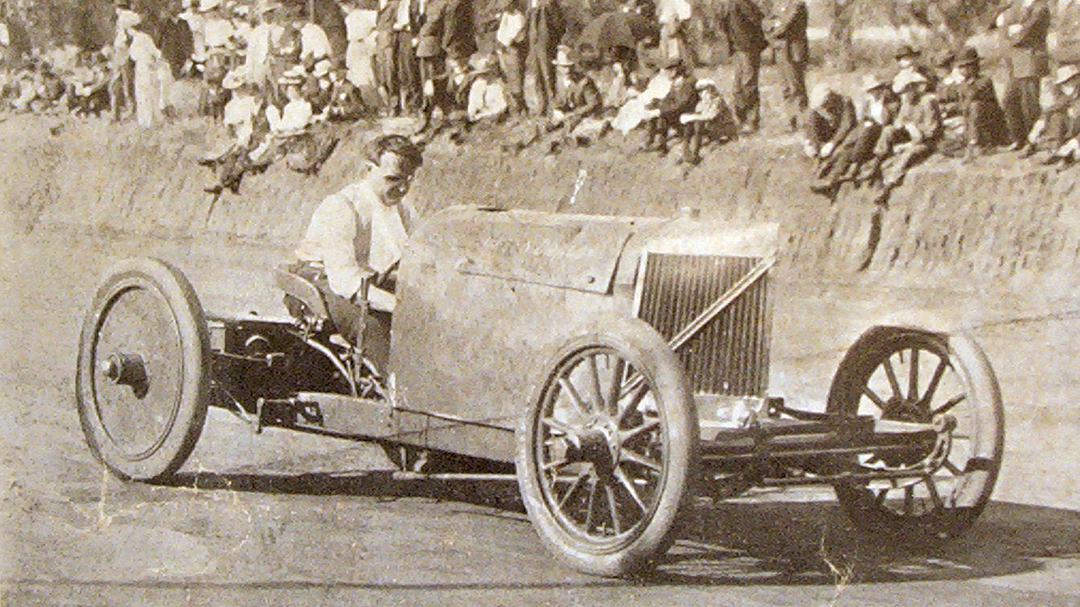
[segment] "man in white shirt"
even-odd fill
[[[339,333],[353,345],[362,345],[365,354],[380,370],[384,369],[389,352],[390,314],[394,311],[396,270],[406,243],[412,216],[403,201],[415,173],[422,163],[422,151],[408,139],[400,135],[383,135],[371,144],[366,162],[368,170],[363,178],[324,200],[314,212],[303,240],[296,251],[297,264],[292,267],[294,272],[312,281],[324,295],[333,322]]]

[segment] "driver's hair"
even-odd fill
[[[414,170],[422,165],[422,148],[403,135],[394,134],[380,136],[369,144],[367,158],[372,164],[378,165],[383,155],[388,152],[401,156],[407,163],[410,168]]]

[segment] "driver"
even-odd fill
[[[422,163],[422,150],[402,135],[384,135],[371,142],[365,163],[367,170],[361,179],[325,199],[314,212],[305,235],[295,254],[298,261],[291,270],[314,283],[324,295],[331,318],[340,334],[353,345],[362,345],[366,355],[382,370],[389,353],[390,314],[395,308],[394,290],[397,266],[407,239],[412,217],[403,201],[415,173]]]

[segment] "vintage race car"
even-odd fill
[[[98,460],[120,478],[155,482],[181,468],[201,434],[209,405],[228,409],[258,430],[270,426],[374,442],[384,447],[403,475],[448,478],[516,478],[530,518],[543,542],[559,559],[584,572],[617,577],[646,567],[668,548],[693,496],[733,497],[752,487],[831,484],[852,521],[868,531],[949,537],[968,529],[988,502],[1002,460],[1003,414],[999,386],[984,352],[965,334],[905,324],[871,326],[849,349],[835,373],[823,411],[796,410],[767,393],[771,337],[770,274],[778,249],[776,225],[737,226],[687,215],[669,219],[561,215],[456,206],[431,216],[412,237],[400,265],[389,362],[383,370],[336,335],[320,293],[308,281],[279,270],[276,277],[292,312],[281,316],[208,317],[183,273],[162,261],[135,258],[117,265],[99,288],[81,333],[76,394],[86,441]]]

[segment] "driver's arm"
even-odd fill
[[[366,249],[371,238],[370,225],[364,225],[344,196],[335,195],[328,198],[318,207],[313,215],[303,244],[298,252],[300,258],[322,259],[330,289],[336,294],[351,300],[360,292],[364,282],[374,276],[374,270],[358,261],[358,250],[362,247]]]

